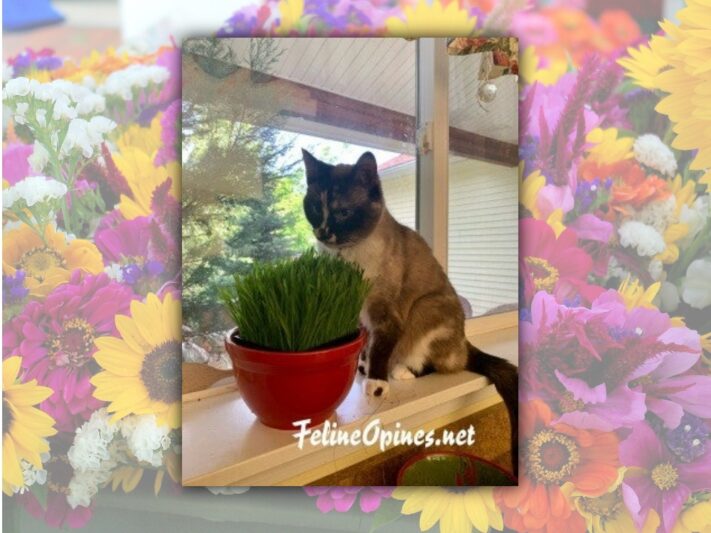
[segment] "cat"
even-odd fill
[[[331,165],[317,159],[306,150],[302,150],[307,182],[307,191],[304,198],[304,212],[322,251],[335,254],[360,266],[373,286],[361,312],[361,320],[369,333],[368,343],[358,370],[365,375],[365,392],[368,396],[385,397],[389,389],[388,379],[411,379],[431,372],[452,373],[466,369],[488,377],[505,402],[511,423],[513,463],[516,471],[518,452],[518,371],[516,366],[501,358],[485,353],[467,341],[464,328],[465,315],[459,299],[448,278],[423,238],[416,232],[397,222],[386,208],[375,157],[371,152],[364,152],[354,165]]]

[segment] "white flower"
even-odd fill
[[[18,102],[16,106],[15,113],[15,121],[19,124],[26,124],[26,119],[25,115],[29,107],[29,104],[25,102]]]
[[[710,209],[711,205],[709,201],[709,195],[706,195],[698,197],[690,207],[685,204],[682,206],[679,218],[681,223],[687,224],[689,228],[689,233],[679,242],[683,246],[688,245],[704,227],[711,213]]]
[[[71,104],[71,102],[68,96],[64,94],[59,94],[54,101],[53,116],[53,120],[60,120],[65,119],[72,120],[77,117],[77,111]]]
[[[123,281],[122,267],[117,263],[112,263],[105,267],[104,271],[108,276],[111,279],[121,284]]]
[[[105,135],[113,130],[116,126],[115,122],[103,116],[93,116],[90,120],[87,126],[87,132],[91,141],[96,145],[97,145],[102,143]]]
[[[19,200],[25,203],[20,207],[31,207],[38,203],[50,200],[62,198],[66,195],[67,191],[66,185],[56,180],[42,176],[34,176],[25,178],[3,192],[3,207],[7,209],[12,208]]]
[[[161,84],[167,80],[169,76],[169,72],[166,68],[155,65],[130,65],[129,67],[109,74],[100,90],[103,94],[117,96],[127,101],[133,99],[133,88],[145,88],[150,84]]]
[[[75,473],[68,485],[67,503],[74,509],[78,506],[89,507],[92,499],[98,492],[100,487],[107,482],[108,482],[111,476],[111,471],[103,470],[90,471]]]
[[[88,123],[85,119],[75,118],[70,123],[60,150],[61,155],[68,156],[76,148],[80,149],[84,157],[88,158],[92,156],[94,146],[88,132]]]
[[[662,235],[669,225],[676,222],[675,217],[676,200],[674,196],[669,196],[666,200],[651,202],[638,211],[631,208],[630,219],[638,221],[653,227]]]
[[[711,257],[702,258],[694,260],[689,266],[686,273],[686,277],[682,283],[681,294],[683,301],[695,308],[700,309],[704,309],[711,304]]]
[[[47,111],[44,109],[38,109],[35,114],[36,118],[37,121],[40,126],[45,127],[46,125],[46,115]]]
[[[110,444],[118,430],[118,426],[110,422],[110,417],[104,407],[94,412],[89,420],[77,429],[73,443],[67,454],[71,466],[78,472],[94,471],[104,469],[106,462],[111,461]]]
[[[11,98],[19,96],[26,96],[30,91],[31,86],[29,78],[23,77],[18,77],[10,80],[6,83],[4,88],[3,93],[4,98]]]
[[[677,308],[680,302],[679,293],[676,285],[667,281],[663,281],[659,294],[660,303],[659,308],[663,311],[669,313],[674,312]]]
[[[664,271],[663,268],[663,264],[661,260],[657,259],[652,259],[649,264],[648,271],[655,282],[660,280]]]
[[[625,221],[619,229],[620,243],[623,247],[634,247],[640,256],[653,256],[665,251],[666,245],[663,236],[651,226],[638,221]]]
[[[76,111],[79,115],[84,115],[96,113],[102,113],[105,109],[105,98],[88,90],[87,93],[81,99],[77,100]]]
[[[169,436],[170,428],[166,425],[160,426],[156,424],[156,417],[152,414],[147,415],[135,415],[124,418],[120,421],[121,433],[126,440],[128,447],[131,452],[139,461],[143,461],[148,463],[155,467],[160,467],[163,462],[163,452],[170,447],[171,441]]]
[[[667,177],[673,177],[677,170],[677,163],[673,153],[670,148],[663,143],[659,137],[653,134],[645,134],[637,138],[634,143],[633,149],[636,160],[646,166],[657,171]]]
[[[33,171],[37,173],[42,173],[49,160],[49,153],[43,144],[36,140],[35,140],[32,154],[28,158],[28,162]]]

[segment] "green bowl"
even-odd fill
[[[436,451],[417,454],[408,460],[399,471],[397,479],[397,486],[514,486],[518,484],[516,478],[498,466],[477,456],[465,452],[445,451]]]

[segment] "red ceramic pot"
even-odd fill
[[[330,417],[347,395],[355,378],[358,358],[366,339],[366,331],[362,328],[357,337],[340,345],[303,352],[278,352],[245,344],[239,338],[237,328],[230,332],[225,340],[225,347],[231,358],[239,391],[247,405],[263,424],[274,428],[296,430],[293,422],[306,419],[312,420],[309,426],[318,425]]]

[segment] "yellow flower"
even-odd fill
[[[21,363],[21,357],[13,356],[4,360],[2,366],[3,400],[3,492],[8,495],[13,495],[13,488],[24,487],[24,479],[20,461],[25,460],[37,469],[43,468],[41,454],[49,452],[49,445],[46,438],[55,434],[54,419],[34,406],[47,399],[54,392],[51,388],[38,385],[35,379],[23,384],[18,379]]]
[[[73,270],[79,269],[92,274],[99,274],[104,268],[102,256],[97,247],[90,241],[83,239],[68,240],[67,235],[49,225],[45,227],[44,242],[36,232],[25,224],[5,233],[3,241],[3,272],[8,275],[14,275],[17,270],[25,271],[25,285],[33,297],[44,297],[56,286],[69,280]]]
[[[711,137],[707,134],[711,129],[711,114],[708,107],[708,85],[711,81],[711,64],[708,60],[708,51],[711,47],[711,5],[705,0],[687,0],[687,6],[678,13],[679,25],[666,21],[659,25],[666,35],[650,40],[650,52],[644,52],[649,58],[645,64],[650,65],[649,74],[653,73],[659,64],[663,64],[656,75],[645,80],[651,88],[660,90],[668,94],[655,106],[658,112],[667,115],[674,125],[673,130],[676,135],[672,143],[672,147],[682,150],[698,150],[689,168],[693,170],[704,170],[711,167]],[[657,57],[651,59],[652,54]]]
[[[629,274],[626,279],[619,286],[618,291],[625,303],[627,309],[631,309],[639,307],[646,308],[657,309],[653,302],[654,298],[656,297],[661,287],[661,282],[652,283],[646,290],[637,278],[633,280]]]
[[[615,128],[595,128],[588,133],[586,140],[594,145],[587,150],[588,155],[587,158],[600,165],[607,165],[616,163],[622,160],[633,158],[632,148],[634,143],[634,139],[630,137],[618,137],[618,130]]]
[[[146,302],[133,301],[131,305],[131,316],[116,315],[115,324],[122,338],[102,337],[95,341],[98,350],[93,357],[103,370],[91,378],[91,382],[96,388],[93,394],[96,398],[110,403],[106,410],[113,414],[112,420],[116,421],[130,414],[155,414],[158,424],[168,424],[172,429],[180,426],[181,312],[180,302],[169,293],[161,300],[153,293],[147,296]]]
[[[158,113],[151,122],[150,127],[143,127],[138,124],[133,123],[125,129],[121,136],[117,139],[116,144],[119,152],[130,151],[131,148],[137,148],[150,156],[154,160],[156,153],[162,145],[161,135],[162,129],[160,122],[163,113]]]
[[[567,227],[563,224],[563,211],[560,207],[552,212],[549,216],[546,221],[548,225],[552,228],[557,238]]]
[[[656,89],[656,77],[661,70],[666,66],[666,61],[660,57],[649,45],[642,45],[638,48],[629,47],[627,50],[627,56],[620,59],[616,62],[627,71],[627,76],[633,80],[635,84],[643,88],[652,90]]]
[[[432,0],[430,4],[427,0],[419,0],[415,7],[407,5],[403,11],[405,18],[404,20],[396,16],[390,17],[385,21],[388,35],[398,37],[421,37],[425,36],[432,37],[468,36],[473,34],[476,26],[477,18],[470,16],[466,9],[460,7],[459,0],[452,0],[444,7],[440,0]]]
[[[540,212],[537,206],[537,198],[539,192],[546,182],[546,178],[539,170],[535,170],[524,179],[523,180],[520,185],[520,190],[521,204],[536,218],[540,218]]]
[[[707,500],[701,500],[689,506],[682,510],[677,521],[672,530],[672,533],[711,533],[711,501]]]
[[[590,533],[626,533],[637,530],[630,513],[623,501],[620,489],[617,487],[612,491],[595,498],[583,496],[574,497],[573,502],[581,516],[585,519],[587,527],[586,531]],[[658,516],[652,509],[641,531],[643,533],[655,533],[660,523]]]
[[[678,218],[683,206],[686,205],[690,207],[694,202],[697,196],[695,192],[696,186],[697,185],[695,181],[691,179],[687,180],[686,183],[682,183],[682,179],[681,175],[677,174],[670,184],[670,189],[676,200],[675,215]]]
[[[675,262],[679,259],[680,251],[677,242],[687,236],[689,232],[689,228],[688,224],[682,223],[675,223],[668,226],[664,232],[663,236],[666,246],[665,250],[654,258],[660,260],[665,264],[671,264]]]
[[[469,533],[473,526],[477,531],[485,532],[490,528],[503,531],[503,518],[493,498],[492,488],[471,488],[456,492],[444,487],[397,487],[393,494],[393,498],[404,501],[401,513],[406,515],[420,513],[419,525],[421,531],[428,530],[439,521],[441,533]]]
[[[179,187],[180,170],[179,165],[175,162],[162,166],[154,166],[153,157],[142,150],[132,146],[126,146],[125,150],[113,155],[114,162],[125,178],[132,193],[132,197],[121,194],[119,205],[119,210],[124,217],[129,220],[142,216],[147,216],[152,213],[151,202],[155,189],[170,177],[172,179],[171,192],[174,197],[179,198],[180,194]]]
[[[280,17],[279,25],[276,31],[279,34],[287,34],[291,31],[296,29],[303,15],[304,7],[304,0],[281,0],[278,5]]]
[[[522,79],[525,84],[532,84],[537,82],[547,86],[554,85],[568,71],[570,66],[567,62],[559,60],[553,60],[548,67],[544,68],[540,66],[540,61],[533,46],[527,46],[521,57],[519,72]]]

